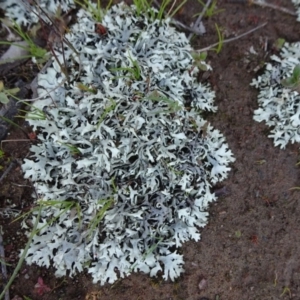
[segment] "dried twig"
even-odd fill
[[[28,137],[28,139],[22,139],[8,140],[3,140],[1,141],[0,146],[2,148],[3,143],[14,142],[32,142],[32,139],[31,141]],[[2,181],[2,178],[4,174],[3,174],[1,178]]]
[[[264,7],[272,8],[273,9],[278,10],[287,14],[289,14],[296,17],[297,13],[288,9],[274,4],[268,3],[266,1],[262,0],[249,0],[249,3],[252,4],[258,5]]]
[[[2,182],[3,180],[11,170],[16,164],[15,160],[14,162],[13,160],[5,171],[0,178],[0,182],[1,184],[1,180]],[[1,239],[0,242],[1,244]],[[0,254],[1,256],[1,252]]]
[[[195,31],[197,27],[198,28],[201,22],[202,18],[203,17],[211,2],[211,0],[208,0],[204,7],[203,8],[202,12],[200,14],[197,19],[192,28],[193,28]],[[192,33],[191,33],[188,38],[190,41],[193,35]]]
[[[243,37],[263,27],[268,23],[266,22],[262,24],[242,34],[235,37],[223,40],[222,43],[228,43],[234,41]],[[200,49],[194,51],[197,52],[202,52],[207,51],[214,47],[219,45],[219,42],[217,42],[207,47]]]
[[[167,14],[167,16],[170,15],[177,1],[178,0],[174,0],[176,1],[173,1],[173,3]]]
[[[3,244],[3,239],[1,229],[3,228],[0,228],[0,257],[2,273],[3,278],[6,283],[7,281],[7,272],[5,260],[5,254]],[[9,294],[9,290],[6,290],[5,295],[5,300],[9,300],[10,298]]]
[[[272,8],[272,9],[281,11],[288,14],[295,16],[298,14],[288,9],[274,4],[268,3],[264,0],[229,0],[227,1],[231,3],[248,4],[253,4],[258,5],[264,7]]]

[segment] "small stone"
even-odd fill
[[[204,290],[207,286],[207,280],[205,278],[201,279],[201,280],[198,285],[198,286],[200,290]]]

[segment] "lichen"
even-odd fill
[[[294,143],[300,143],[300,96],[298,90],[290,87],[284,83],[284,80],[291,78],[296,67],[300,62],[300,42],[297,43],[285,43],[282,49],[280,56],[275,55],[271,56],[272,62],[266,64],[264,73],[252,81],[251,85],[259,89],[258,102],[259,108],[254,111],[254,120],[260,122],[265,121],[268,126],[272,128],[269,137],[274,139],[275,146],[280,146],[280,148],[284,148],[289,142]]]
[[[43,15],[43,11],[52,15],[55,15],[59,8],[62,12],[66,12],[71,9],[75,7],[74,0],[39,0],[35,1],[40,5],[37,7],[29,3],[31,2],[27,0],[17,0],[19,1],[11,0],[6,0],[0,3],[0,8],[4,10],[7,18],[14,21],[19,25],[28,26],[28,27],[39,22],[41,17],[47,24],[49,21],[48,17]]]
[[[164,279],[173,280],[183,272],[183,256],[176,251],[185,242],[192,239],[199,241],[200,237],[199,228],[206,225],[208,218],[208,204],[217,199],[210,190],[212,185],[226,178],[230,169],[228,165],[234,160],[223,135],[201,117],[202,110],[215,112],[216,108],[213,104],[215,94],[209,86],[198,82],[197,77],[199,71],[191,54],[192,49],[187,38],[170,26],[170,20],[155,20],[148,18],[146,14],[138,15],[135,8],[122,3],[111,8],[102,20],[103,34],[95,31],[96,22],[89,12],[79,9],[76,22],[65,36],[73,48],[65,44],[63,49],[55,49],[59,64],[55,59],[44,73],[38,75],[39,97],[26,119],[37,132],[38,144],[31,146],[31,156],[25,159],[22,166],[25,176],[32,181],[38,196],[37,202],[42,208],[42,217],[38,226],[40,232],[34,237],[26,257],[27,263],[47,266],[54,265],[57,276],[73,275],[87,267],[95,282],[112,283],[117,279],[116,269],[121,278],[135,271],[141,271],[154,276],[161,271]],[[33,211],[32,222],[37,217]],[[61,70],[61,65],[65,65],[65,70]]]
[[[292,0],[292,2],[294,5],[296,9],[297,17],[297,21],[300,21],[300,1],[298,0]]]

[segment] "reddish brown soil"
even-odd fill
[[[77,299],[104,300],[120,299],[161,300],[181,299],[194,300],[251,300],[300,299],[300,220],[299,191],[289,189],[299,185],[299,171],[296,165],[299,157],[298,145],[289,145],[284,151],[274,147],[273,141],[268,138],[268,127],[252,120],[253,112],[257,107],[257,91],[249,86],[252,79],[263,64],[269,60],[270,55],[276,52],[273,46],[278,37],[291,42],[299,41],[300,23],[296,23],[296,18],[270,9],[220,0],[217,7],[225,11],[203,21],[207,31],[205,36],[193,39],[193,44],[196,49],[205,47],[217,41],[215,22],[229,38],[247,31],[265,22],[269,22],[265,27],[245,37],[224,45],[219,55],[211,50],[207,56],[214,70],[208,79],[216,92],[218,109],[217,113],[206,116],[214,126],[223,132],[236,158],[228,179],[220,184],[217,188],[225,188],[226,193],[210,207],[210,222],[202,231],[202,241],[186,243],[181,250],[185,260],[185,273],[175,282],[166,282],[159,278],[152,278],[143,274],[134,274],[109,286],[102,287],[93,284],[90,275],[82,274],[74,278],[55,278],[52,269],[23,265],[10,290],[11,299],[15,296],[37,300]],[[0,185],[0,207],[8,207],[7,198],[24,211],[32,204],[30,184],[22,179],[20,168],[17,164]],[[24,247],[26,239],[21,233],[19,222],[10,223],[11,219],[1,218],[0,222],[3,227],[6,261],[12,265],[7,267],[10,276],[17,263],[19,250]],[[17,142],[4,143],[3,147],[10,158],[21,159],[28,155],[27,143]],[[178,17],[183,23],[190,24],[193,15],[201,10],[201,5],[195,0],[189,0]],[[40,296],[35,293],[34,287],[39,275],[52,290]],[[17,130],[12,129],[9,139],[24,138],[24,134]],[[293,9],[292,3],[282,0],[275,3]],[[10,163],[3,159],[0,163],[5,169]],[[257,54],[249,54],[249,47],[253,47]]]

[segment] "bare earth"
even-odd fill
[[[166,282],[159,278],[152,278],[143,274],[134,274],[111,285],[102,287],[93,283],[89,274],[82,274],[74,278],[55,278],[53,269],[40,268],[24,264],[10,290],[11,299],[26,299],[53,300],[90,299],[111,300],[115,299],[130,300],[254,300],[300,299],[300,217],[299,191],[289,189],[300,185],[297,163],[299,158],[298,145],[289,145],[284,151],[274,147],[272,140],[267,137],[268,127],[253,120],[253,112],[257,107],[256,99],[258,92],[248,84],[260,72],[264,62],[268,62],[271,54],[277,53],[273,43],[280,37],[289,42],[299,41],[300,23],[296,22],[296,18],[278,11],[232,1],[218,0],[218,9],[225,10],[203,22],[207,32],[204,36],[193,39],[194,49],[203,48],[217,41],[215,23],[222,28],[226,38],[238,35],[251,29],[265,22],[269,22],[265,27],[245,37],[224,45],[221,53],[209,52],[208,59],[214,69],[207,79],[207,74],[203,74],[204,79],[210,82],[217,95],[216,102],[219,112],[205,116],[209,121],[224,134],[236,158],[228,179],[214,188],[221,194],[217,202],[210,206],[210,222],[202,231],[202,241],[186,243],[180,251],[185,256],[185,273],[175,282]],[[0,183],[0,201],[1,209],[9,206],[8,199],[24,212],[28,211],[32,204],[30,183],[23,180],[20,167],[16,163],[5,180]],[[10,264],[7,276],[11,275],[18,261],[18,253],[26,243],[26,238],[20,229],[20,222],[10,223],[13,219],[0,218],[0,223],[3,227],[6,262]],[[3,143],[3,148],[7,155],[0,163],[5,168],[0,171],[0,176],[9,165],[9,159],[21,159],[28,155],[28,148],[31,142],[20,142],[13,141]],[[201,11],[203,7],[195,0],[189,0],[177,18],[186,24],[190,24],[194,14]],[[34,287],[39,276],[52,291],[39,295]],[[11,127],[8,139],[25,139],[25,135],[20,129]],[[282,0],[275,3],[293,9],[291,2]],[[257,54],[249,53],[251,46]],[[20,76],[25,80],[27,75]]]

